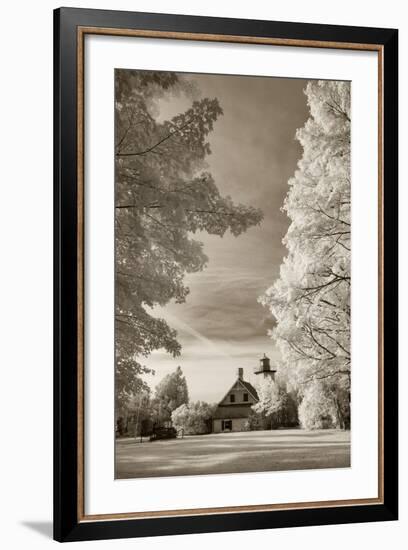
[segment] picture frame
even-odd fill
[[[397,245],[398,205],[397,176],[398,150],[398,30],[388,29],[233,19],[69,8],[61,8],[54,11],[54,538],[60,542],[69,541],[242,530],[394,520],[398,519],[398,423],[397,402],[398,388],[397,327]],[[260,45],[270,48],[280,47],[337,50],[351,52],[374,52],[378,59],[378,169],[378,314],[378,494],[374,497],[248,505],[245,501],[236,506],[156,510],[131,513],[118,510],[104,514],[88,514],[85,505],[87,480],[84,469],[84,456],[89,435],[85,421],[85,386],[86,370],[84,310],[87,306],[84,267],[89,250],[84,237],[88,227],[84,212],[85,167],[87,163],[84,112],[84,82],[85,38],[92,35],[113,36],[129,40],[135,37],[157,41],[164,40],[226,44]]]

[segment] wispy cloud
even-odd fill
[[[274,361],[278,354],[266,331],[275,325],[267,310],[257,302],[258,296],[264,292],[278,276],[280,264],[286,252],[282,240],[288,226],[288,219],[280,209],[287,191],[287,181],[295,170],[301,149],[294,138],[296,129],[302,126],[307,118],[307,108],[304,93],[305,81],[287,79],[231,77],[216,75],[196,75],[191,78],[203,97],[218,97],[225,114],[216,122],[214,131],[209,135],[212,152],[208,160],[209,167],[221,192],[234,200],[263,209],[264,219],[261,225],[236,238],[227,233],[223,238],[199,232],[192,237],[203,242],[205,251],[209,258],[208,266],[201,272],[186,275],[186,282],[191,291],[184,304],[169,304],[163,308],[155,308],[152,314],[165,318],[171,327],[177,330],[182,349],[181,357],[174,359],[161,350],[153,353],[146,363],[156,370],[156,376],[148,378],[152,387],[166,374],[180,365],[185,373],[193,399],[217,400],[223,395],[234,378],[238,366],[244,368],[248,379],[254,379],[252,369],[265,351]],[[179,97],[173,105],[162,105],[164,117],[173,107],[178,113],[189,106]]]

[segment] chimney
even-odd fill
[[[243,380],[243,368],[238,368],[237,371],[238,378],[241,380]]]

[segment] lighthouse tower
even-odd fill
[[[272,369],[271,368],[270,364],[270,360],[264,353],[264,356],[260,359],[260,363],[259,367],[255,367],[253,372],[257,375],[263,375],[263,378],[270,378],[275,381],[275,376],[276,370]]]

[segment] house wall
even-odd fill
[[[220,433],[221,431],[221,419],[214,419],[213,422],[213,432],[216,433]]]
[[[245,422],[248,420],[245,418],[235,418],[237,419],[232,419],[232,431],[244,431],[245,427]]]
[[[242,371],[240,375],[233,385],[220,402],[214,415],[212,427],[214,433],[226,432],[227,430],[222,430],[223,420],[232,420],[232,427],[230,431],[236,432],[244,431],[246,421],[251,411],[251,406],[257,402],[256,390],[250,386],[250,390],[246,385],[247,383],[242,380]],[[234,401],[229,400],[232,393],[234,396]],[[244,400],[244,394],[247,394],[247,400]]]
[[[231,431],[235,432],[244,431],[245,429],[245,423],[247,419],[245,418],[236,418],[232,419],[232,429]],[[222,419],[214,419],[213,422],[213,433],[221,433],[222,431]],[[224,419],[228,420],[228,416]]]

